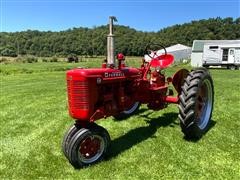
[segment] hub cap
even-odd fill
[[[99,159],[103,153],[104,149],[104,140],[101,136],[97,135],[89,135],[91,136],[87,136],[85,139],[84,138],[80,144],[78,154],[80,160],[85,163],[91,163]]]

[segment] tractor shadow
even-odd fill
[[[112,140],[111,145],[109,152],[109,153],[106,158],[106,160],[110,160],[111,158],[115,157],[125,151],[136,145],[149,138],[156,138],[154,135],[158,128],[162,127],[173,126],[177,124],[177,118],[178,114],[176,113],[166,113],[161,116],[157,118],[150,118],[149,116],[150,112],[149,114],[139,115],[139,116],[143,117],[148,125],[148,126],[143,127],[139,127],[131,130],[122,136]]]
[[[206,132],[205,133],[205,134],[209,131],[216,125],[216,120],[215,122],[212,118],[209,124],[209,126]]]

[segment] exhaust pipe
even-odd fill
[[[117,22],[117,20],[115,16],[110,16],[109,19],[109,33],[107,37],[107,61],[108,67],[115,67],[115,54],[114,41],[113,26],[113,22]]]

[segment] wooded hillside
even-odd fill
[[[50,56],[66,56],[71,54],[91,56],[98,55],[106,55],[106,36],[108,33],[108,26],[99,26],[101,27],[89,28],[75,28],[64,31],[56,32],[46,31],[48,32],[43,32],[35,30],[30,30],[19,32],[10,33],[4,32],[0,32],[0,51],[2,56],[13,56],[29,54],[32,55],[45,57]],[[240,39],[240,18],[235,19],[231,18],[211,18],[207,20],[194,21],[180,25],[176,25],[162,29],[157,32],[148,32],[138,31],[127,26],[120,26],[122,25],[115,26],[116,44],[116,52],[122,52],[126,55],[139,56],[143,55],[144,48],[148,42],[153,42],[162,44],[165,46],[169,46],[178,43],[190,46],[192,45],[192,41],[196,39]]]

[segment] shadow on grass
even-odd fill
[[[155,138],[155,136],[154,135],[158,128],[163,127],[169,126],[170,125],[177,124],[176,122],[178,113],[167,113],[157,118],[150,118],[149,116],[150,113],[145,115],[140,115],[140,116],[145,118],[147,123],[148,123],[148,126],[143,127],[139,127],[130,131],[122,136],[115,139],[111,142],[111,145],[109,153],[106,158],[106,160],[108,160],[116,156],[129,149],[133,146],[149,138]]]
[[[216,122],[216,120],[215,122],[212,118],[209,124],[209,126],[206,132],[205,133],[205,134],[215,126]]]
[[[210,121],[207,129],[204,133],[203,136],[215,126],[216,122],[216,120],[215,122],[212,118],[211,121]],[[199,141],[202,137],[196,138],[191,138],[184,136],[184,138],[185,140],[190,142],[194,142],[194,143]]]

